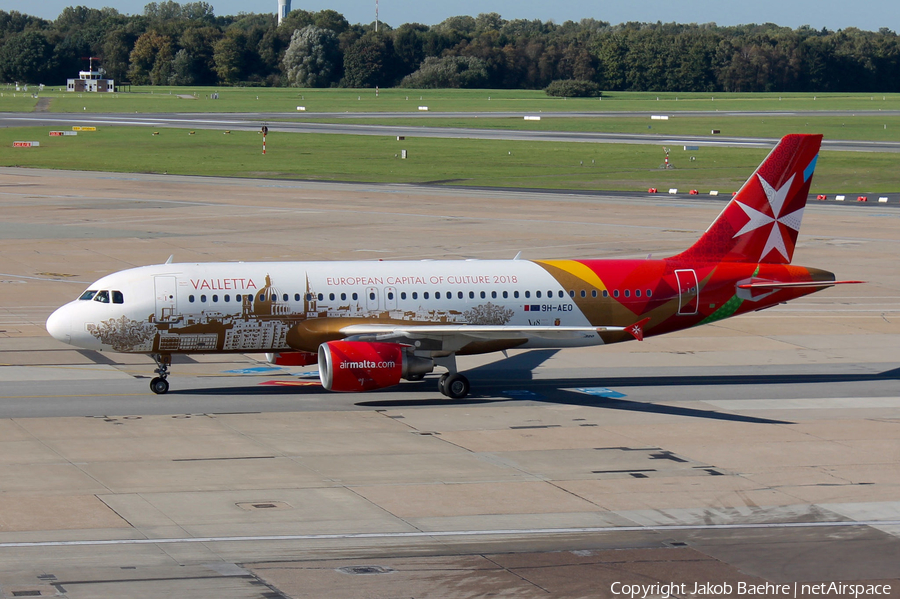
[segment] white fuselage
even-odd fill
[[[559,282],[539,265],[527,260],[475,261],[398,261],[218,263],[154,265],[126,270],[99,279],[82,297],[56,310],[46,325],[53,337],[83,348],[141,353],[288,351],[287,332],[299,323],[324,318],[347,318],[408,323],[583,327],[591,324]],[[559,347],[601,344],[600,335],[581,335],[568,339],[531,338],[521,347]]]

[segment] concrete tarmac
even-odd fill
[[[722,202],[698,199],[591,195],[0,169],[0,596],[127,597],[622,597],[622,585],[675,583],[674,596],[738,596],[738,585],[771,585],[742,596],[815,596],[814,583],[892,585],[886,596],[900,597],[900,271],[896,261],[899,213],[889,206],[809,205],[794,262],[833,270],[838,278],[867,280],[866,285],[837,287],[771,310],[645,341],[591,349],[519,352],[460,359],[474,390],[464,401],[442,400],[432,378],[369,394],[325,394],[306,368],[269,369],[258,355],[197,356],[175,362],[169,395],[155,397],[147,387],[153,366],[146,357],[82,351],[57,343],[42,328],[47,315],[105,273],[175,257],[175,261],[510,258],[630,257],[671,254],[690,244],[720,212]],[[721,585],[704,594],[695,584]]]

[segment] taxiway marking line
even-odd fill
[[[18,542],[0,543],[0,548],[55,547],[116,545],[139,545],[260,541],[336,540],[334,539],[393,539],[439,537],[470,537],[475,536],[565,534],[585,533],[690,531],[699,530],[733,530],[878,526],[900,526],[900,520],[875,520],[871,521],[792,522],[776,523],[718,524],[686,525],[586,527],[572,528],[475,530],[467,531],[450,531],[375,533],[353,533],[255,536],[165,538],[155,539],[130,539]]]

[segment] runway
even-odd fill
[[[612,583],[763,583],[844,582],[900,586],[900,275],[896,210],[888,206],[808,205],[794,261],[868,283],[832,289],[788,305],[646,341],[579,350],[519,352],[461,359],[474,390],[464,401],[443,400],[431,379],[369,394],[324,394],[307,368],[271,369],[256,355],[198,356],[175,363],[168,396],[154,396],[147,387],[153,364],[146,357],[79,351],[56,342],[43,331],[43,318],[105,273],[150,262],[221,260],[513,258],[634,257],[672,253],[688,245],[722,209],[720,200],[568,194],[0,169],[0,257],[0,595],[93,597],[481,597],[613,597]]]
[[[201,113],[138,114],[0,113],[0,126],[9,127],[37,126],[70,127],[74,125],[91,126],[126,126],[251,131],[257,131],[266,124],[271,132],[280,132],[440,138],[464,138],[469,139],[660,145],[682,145],[687,144],[704,146],[770,148],[778,142],[775,138],[716,136],[637,134],[586,132],[503,130],[468,128],[407,126],[307,122],[309,118],[328,119],[356,118],[377,120],[381,118],[423,118],[417,113],[319,113],[300,116],[294,113],[226,114]],[[900,153],[900,142],[826,139],[822,143],[823,149],[836,151]],[[501,118],[505,116],[521,116],[526,113],[427,113],[432,118],[464,117]],[[605,113],[544,113],[545,118],[570,118],[574,116],[604,118],[614,117]],[[688,113],[692,116],[716,115],[735,116],[761,113],[714,113]],[[650,113],[615,113],[615,117],[649,116]],[[800,115],[805,113],[770,113],[774,116]],[[897,111],[874,112],[882,117]],[[827,113],[813,113],[820,116]]]

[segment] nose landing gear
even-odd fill
[[[171,355],[159,354],[155,354],[152,356],[158,367],[153,371],[159,375],[150,381],[150,388],[152,392],[159,395],[168,393],[169,387],[169,383],[167,382],[168,370],[171,363]]]

